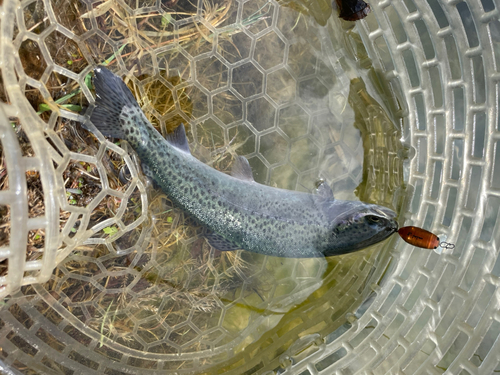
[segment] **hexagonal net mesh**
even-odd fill
[[[498,361],[495,346],[500,327],[496,313],[498,213],[497,95],[499,26],[497,6],[485,0],[445,4],[437,0],[372,2],[373,13],[355,27],[332,16],[328,21],[306,2],[244,1],[121,0],[68,2],[60,0],[6,1],[2,4],[1,43],[2,78],[0,200],[0,293],[4,298],[0,316],[0,355],[6,367],[17,373],[186,373],[392,373],[489,373]],[[404,221],[446,234],[458,246],[442,256],[406,246],[396,239],[361,253],[327,259],[278,259],[245,252],[221,253],[207,245],[197,224],[148,184],[129,145],[83,129],[87,105],[93,108],[91,69],[101,63],[122,75],[154,126],[165,135],[183,121],[187,126],[192,154],[216,168],[227,171],[235,154],[247,156],[257,181],[283,188],[310,191],[319,177],[327,180],[339,198],[374,202],[398,209]],[[409,184],[405,191],[404,170]]]

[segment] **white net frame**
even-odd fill
[[[385,285],[376,291],[377,297],[362,317],[354,322],[344,334],[296,366],[290,373],[313,374],[342,374],[346,373],[393,374],[489,374],[499,370],[499,307],[498,294],[500,226],[498,220],[499,176],[499,87],[498,2],[391,1],[371,4],[377,18],[361,22],[365,44],[373,47],[372,53],[379,57],[387,80],[395,82],[406,96],[411,127],[408,136],[418,153],[411,163],[409,184],[415,188],[407,217],[409,222],[447,235],[456,246],[454,251],[438,256],[401,243],[393,254],[398,265]]]

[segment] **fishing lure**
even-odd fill
[[[440,247],[444,249],[453,249],[456,245],[443,241],[441,242],[438,236],[424,229],[412,226],[407,226],[399,229],[398,233],[403,240],[411,245],[422,248],[429,249],[436,249]]]

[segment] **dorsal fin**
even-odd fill
[[[320,180],[316,182],[316,193],[319,197],[321,199],[326,200],[330,200],[334,199],[334,195],[332,190],[326,181],[322,179],[320,179]]]
[[[250,165],[248,161],[245,157],[241,156],[237,156],[233,162],[232,166],[231,175],[236,178],[247,181],[254,182],[254,180],[252,170]]]
[[[324,179],[321,179],[315,183],[316,191],[313,195],[313,201],[318,210],[324,214],[329,221],[335,219],[338,215],[337,202],[334,197],[333,191],[328,184]]]
[[[183,123],[181,123],[173,132],[168,134],[167,136],[167,140],[169,144],[183,152],[190,154],[191,154],[189,147],[188,142],[185,131],[185,128]]]

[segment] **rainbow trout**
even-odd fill
[[[394,212],[388,208],[356,201],[335,200],[332,192],[326,183],[320,185],[315,194],[306,193],[274,188],[255,182],[247,159],[239,155],[234,162],[231,175],[225,174],[206,165],[191,155],[183,124],[165,139],[148,121],[131,92],[122,80],[105,68],[99,66],[95,71],[94,83],[96,92],[95,107],[89,120],[105,135],[126,140],[138,154],[146,175],[152,178],[176,205],[191,215],[207,228],[207,239],[212,246],[222,251],[241,249],[272,256],[301,258],[330,256],[348,253],[368,247],[385,239],[398,229]]]

